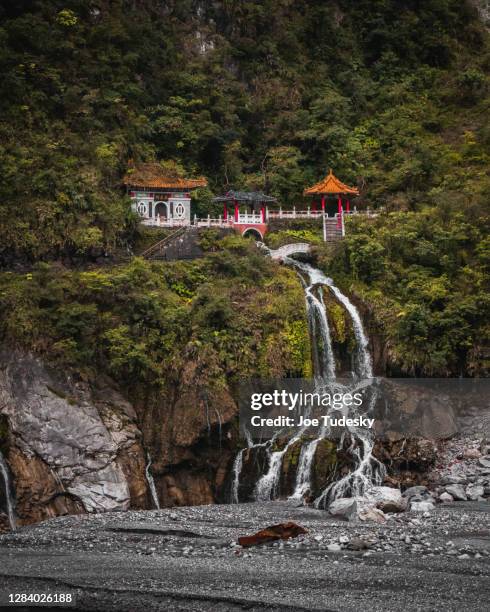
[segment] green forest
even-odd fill
[[[302,290],[292,271],[277,268],[240,237],[213,242],[202,260],[164,264],[121,259],[142,237],[121,182],[130,160],[169,162],[185,176],[207,176],[210,186],[193,194],[197,212],[208,213],[212,196],[230,189],[259,189],[277,197],[285,208],[302,202],[303,189],[323,177],[330,166],[343,181],[360,189],[357,206],[380,210],[375,220],[347,219],[347,238],[333,248],[318,241],[319,229],[298,227],[288,232],[316,240],[315,261],[363,304],[385,336],[394,373],[436,376],[486,375],[490,357],[488,270],[490,263],[489,211],[490,189],[490,50],[488,29],[475,2],[456,0],[216,0],[112,0],[22,0],[0,7],[0,264],[0,334],[4,341],[22,344],[89,377],[99,368],[122,382],[132,375],[159,385],[163,374],[178,377],[189,354],[202,361],[202,372],[217,384],[239,375],[308,375],[309,351]],[[268,237],[272,244],[288,237],[287,231]]]

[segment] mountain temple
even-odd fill
[[[142,222],[147,225],[165,225],[169,226],[190,225],[191,221],[191,191],[197,188],[207,186],[207,181],[204,177],[193,179],[183,178],[176,176],[169,176],[169,172],[158,162],[152,162],[130,167],[123,180],[132,203],[132,209],[142,217]]]

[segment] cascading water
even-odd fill
[[[319,333],[321,344],[315,341],[313,347],[314,374],[316,379],[335,379],[335,362],[328,322],[321,285],[329,280],[319,271],[306,264],[301,264],[290,258],[285,258],[286,262],[297,267],[308,275],[310,283],[306,283],[302,277],[305,288],[306,307],[311,337],[316,339]],[[304,428],[290,439],[284,448],[271,454],[268,471],[257,482],[254,495],[259,502],[273,499],[277,492],[279,484],[282,464],[284,456],[290,447],[301,438]],[[311,464],[319,439],[307,444],[303,444],[298,467],[295,491],[293,497],[303,497],[309,487],[309,476],[311,472]],[[316,289],[319,293],[319,299],[315,294]]]
[[[296,477],[294,494],[289,498],[302,500],[311,490],[311,474],[313,462],[317,447],[324,435],[323,431],[318,438],[308,443],[303,444],[300,455]]]
[[[153,476],[150,469],[152,464],[152,460],[148,452],[147,454],[147,463],[145,471],[147,481],[151,495],[155,510],[156,509],[160,510],[160,505]]]
[[[367,339],[358,310],[346,296],[319,270],[308,264],[286,257],[283,261],[297,270],[304,286],[309,327],[311,338],[315,387],[318,392],[333,390],[342,393],[354,393],[361,388],[366,389],[369,400],[367,414],[373,410],[376,399],[376,388],[369,379],[373,376],[371,356],[369,352]],[[362,496],[372,484],[381,484],[385,474],[385,467],[373,457],[374,435],[372,431],[364,428],[347,427],[341,438],[341,446],[347,433],[351,441],[350,453],[354,463],[354,469],[338,481],[328,486],[315,501],[316,507],[325,507],[336,498],[350,496]],[[351,319],[357,347],[354,362],[354,380],[346,386],[336,379],[335,360],[323,294],[326,287],[343,306]],[[304,428],[294,435],[281,450],[271,452],[273,440],[256,446],[249,440],[249,447],[265,446],[269,455],[269,465],[267,471],[257,482],[255,488],[255,500],[262,501],[274,499],[278,494],[283,458],[290,447],[304,435]],[[295,489],[291,499],[302,500],[311,490],[311,474],[316,450],[322,439],[331,437],[330,428],[323,427],[317,438],[302,445],[296,475]],[[233,470],[234,476],[232,491],[233,502],[238,503],[238,484],[243,465],[243,449],[235,459]],[[347,414],[352,407],[344,406],[341,412]],[[341,416],[337,410],[335,416]]]
[[[6,461],[1,451],[0,452],[0,473],[3,477],[6,507],[10,528],[13,532],[16,528],[15,503],[12,493],[9,471]]]
[[[368,340],[364,331],[360,317],[357,309],[352,303],[338,288],[331,284],[330,288],[336,297],[344,306],[350,316],[352,323],[357,345],[358,363],[355,370],[358,377],[364,379],[373,377],[371,356],[368,349]]]
[[[239,451],[235,458],[233,469],[233,478],[231,492],[231,499],[232,503],[239,503],[239,492],[240,476],[243,466],[243,455],[246,449],[244,448]]]

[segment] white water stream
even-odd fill
[[[1,451],[0,452],[0,473],[3,478],[4,486],[4,492],[6,503],[6,508],[9,521],[10,530],[14,531],[16,528],[15,503],[12,493],[9,471],[6,461]]]
[[[369,379],[373,376],[371,356],[368,347],[368,342],[357,307],[321,271],[309,265],[287,257],[283,261],[297,270],[303,282],[312,347],[315,384],[316,390],[326,392],[333,389],[337,392],[351,393],[368,388],[368,409],[362,413],[369,415],[376,401],[376,388]],[[348,427],[342,434],[341,446],[347,433],[351,441],[350,453],[354,463],[354,469],[344,477],[328,486],[315,501],[316,507],[326,507],[332,501],[340,497],[362,496],[372,484],[381,484],[385,474],[385,467],[373,457],[374,432],[365,428]],[[332,347],[331,337],[323,295],[324,290],[330,291],[343,306],[350,317],[356,341],[356,355],[354,361],[354,380],[346,386],[336,380],[335,356]],[[257,501],[266,501],[278,497],[283,458],[290,447],[304,435],[304,429],[294,434],[283,449],[271,453],[272,442],[259,444],[269,450],[269,464],[266,473],[257,481],[254,494]],[[311,492],[311,474],[316,451],[319,443],[331,434],[329,428],[323,427],[316,439],[302,444],[296,475],[295,489],[291,499],[303,500]],[[240,476],[243,466],[243,450],[236,456],[233,471],[232,501],[239,503],[238,490]],[[335,416],[348,415],[353,417],[352,408],[345,407],[340,411],[335,411]],[[249,438],[249,448],[255,446]]]
[[[147,453],[147,463],[145,472],[147,481],[150,491],[155,510],[156,509],[160,510],[160,505],[153,476],[153,475],[150,469],[152,464],[151,456]]]

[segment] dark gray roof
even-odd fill
[[[225,202],[234,201],[256,203],[265,202],[263,203],[271,202],[275,202],[278,200],[276,198],[267,195],[261,192],[245,191],[232,191],[227,192],[224,196],[220,196],[213,198],[213,202]]]

